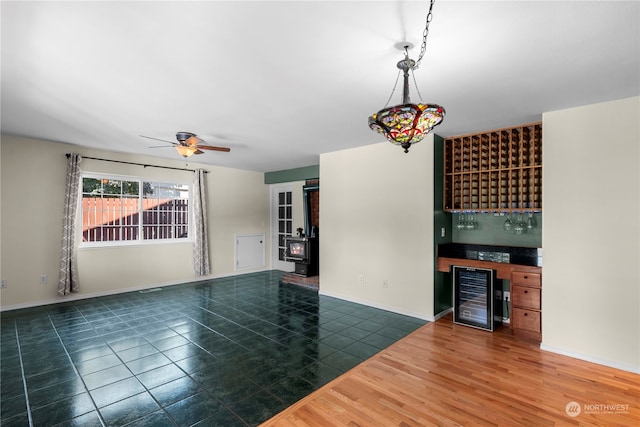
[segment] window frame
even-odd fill
[[[122,175],[109,173],[93,172],[81,172],[80,183],[78,192],[79,204],[79,211],[77,221],[77,229],[80,242],[78,248],[97,248],[131,246],[185,243],[193,243],[193,186],[191,182],[167,179],[161,179],[139,176]],[[85,178],[103,180],[138,182],[138,208],[137,212],[140,219],[137,225],[137,239],[133,240],[115,240],[93,241],[85,241],[82,239],[83,229],[83,206],[82,202],[84,197],[83,184]],[[145,239],[143,228],[145,225],[143,219],[144,182],[155,184],[178,185],[186,186],[187,192],[188,207],[187,222],[187,237],[157,238],[159,239]]]

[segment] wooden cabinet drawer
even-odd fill
[[[533,273],[517,271],[513,271],[511,277],[511,283],[516,285],[520,284],[521,285],[541,287],[541,275],[537,273]]]
[[[511,290],[511,302],[513,306],[517,307],[530,309],[537,310],[541,310],[541,292],[540,288],[524,287],[522,286],[512,285]]]
[[[533,311],[519,308],[513,308],[512,313],[511,320],[511,324],[512,328],[517,329],[521,329],[534,332],[541,333],[541,313],[537,311]]]

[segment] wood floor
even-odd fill
[[[538,345],[512,337],[507,327],[492,333],[452,323],[451,317],[427,325],[348,372],[266,422],[261,426],[422,426],[443,425],[545,426],[550,425],[640,426],[640,375],[603,366],[540,350]]]

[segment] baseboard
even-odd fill
[[[320,285],[319,295],[331,297],[368,306],[412,317],[432,322],[436,319],[432,316],[430,317],[422,313],[413,312],[389,305],[381,304],[374,302],[349,296],[327,292],[323,292]]]
[[[557,348],[545,345],[543,342],[540,346],[540,349],[546,351],[593,363],[609,367],[634,373],[640,374],[640,366],[632,366],[618,363],[610,360],[602,359],[578,353],[571,352],[567,351]]]
[[[453,307],[451,307],[435,315],[433,321],[436,321],[441,318],[451,313],[453,313]]]
[[[105,291],[90,293],[82,293],[70,294],[66,296],[61,296],[54,299],[42,300],[12,305],[0,306],[0,312],[37,307],[48,305],[82,300],[87,299],[114,295],[165,287],[188,284],[223,278],[243,275],[268,271],[267,269],[249,271],[235,272],[227,274],[217,275],[200,276],[187,280],[175,281],[160,283],[149,284],[110,291]]]

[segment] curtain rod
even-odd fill
[[[166,166],[162,166],[156,165],[131,162],[116,160],[99,158],[84,156],[80,155],[84,159],[88,159],[102,161],[118,163],[125,164],[141,166],[145,167],[151,167],[167,169],[185,171],[195,172],[195,170],[186,168],[179,168]],[[66,152],[66,157],[69,158],[71,154]],[[208,173],[208,171],[204,170],[204,173]]]

